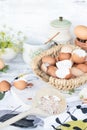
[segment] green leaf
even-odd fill
[[[15,52],[20,52],[20,50],[22,47],[23,43],[27,40],[27,36],[23,36],[25,35],[21,33],[23,32],[19,31],[15,33],[15,32],[12,28],[5,26],[3,26],[3,29],[6,29],[4,31],[0,31],[0,54],[2,51],[2,54],[5,50],[5,48],[11,48],[15,50],[17,51]],[[8,31],[6,31],[7,28]],[[15,49],[16,48],[18,49]]]
[[[6,93],[2,92],[4,93],[0,92],[0,100],[2,100],[4,98],[5,94]]]
[[[72,95],[73,92],[74,94],[75,90],[74,88],[69,90],[69,94]]]
[[[6,64],[5,67],[1,70],[0,71],[1,72],[5,72],[6,73],[9,68],[8,64],[7,66]]]

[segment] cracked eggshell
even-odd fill
[[[77,37],[81,39],[82,40],[87,40],[87,26],[81,25],[79,25],[74,28],[74,32],[76,36]]]
[[[70,45],[65,45],[63,46],[62,46],[60,51],[58,55],[57,57],[56,55],[56,61],[60,60],[64,60],[69,59],[71,58],[71,54],[73,49],[72,48]]]
[[[72,53],[71,60],[75,63],[84,63],[86,60],[86,55],[87,55],[85,51],[86,50],[80,49],[75,49],[75,51],[74,49]]]
[[[64,67],[61,69],[57,69],[56,74],[57,77],[63,79],[70,79],[72,76],[70,69]]]
[[[56,62],[56,64],[57,68],[58,68],[62,69],[63,67],[67,68],[71,68],[73,64],[74,63],[70,60],[64,60]]]
[[[0,92],[5,92],[9,90],[10,90],[11,86],[11,85],[8,81],[4,80],[0,82]]]
[[[13,86],[18,89],[21,90],[25,89],[28,85],[29,84],[25,81],[21,79],[17,80],[16,79],[13,83]]]
[[[70,45],[66,45],[62,47],[60,51],[62,53],[70,53],[71,54],[73,49],[72,48]]]

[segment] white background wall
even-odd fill
[[[33,31],[34,31],[40,34],[45,35],[43,34],[48,34],[49,28],[49,24],[51,20],[56,19],[60,16],[62,16],[66,19],[67,19],[72,22],[72,27],[73,27],[79,24],[82,24],[87,26],[87,0],[0,0],[0,24],[6,24],[18,29],[25,31],[29,33],[30,33]]]

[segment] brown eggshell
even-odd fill
[[[5,66],[5,64],[3,60],[1,58],[0,61],[0,70],[2,70]]]
[[[55,58],[57,63],[59,61],[59,57],[57,56]]]
[[[62,53],[72,53],[72,49],[73,50],[71,46],[69,45],[66,45],[62,46],[62,47],[60,51]]]
[[[79,64],[75,67],[81,70],[82,72],[87,73],[87,65],[85,64]]]
[[[50,65],[55,65],[56,63],[56,59],[50,56],[44,56],[42,59],[42,63],[48,63]]]
[[[76,39],[75,40],[75,44],[85,50],[87,50],[87,41],[84,43],[81,42]]]
[[[76,36],[77,37],[81,39],[82,40],[87,40],[87,26],[81,25],[79,25],[74,28],[74,32]]]
[[[71,54],[69,53],[62,53],[60,52],[58,56],[59,58],[59,60],[66,60],[71,58]]]
[[[67,75],[66,74],[65,79],[69,79],[73,77],[73,75],[71,73]]]
[[[58,69],[56,72],[56,76],[61,79],[69,79],[73,77],[73,76],[70,69],[64,68],[62,69]],[[67,74],[66,72],[67,70]]]
[[[11,85],[8,81],[4,80],[0,82],[0,92],[4,92],[10,90],[11,86]]]
[[[71,69],[69,69],[70,71],[70,73],[65,76],[65,79],[69,79],[73,77],[72,72],[71,74]]]
[[[13,82],[13,86],[18,89],[22,90],[25,89],[28,85],[28,83],[26,81],[22,80],[17,80]]]
[[[85,104],[87,104],[87,98],[83,99],[82,98],[82,103]]]
[[[87,62],[86,60],[84,64],[86,64],[87,66]]]
[[[85,57],[81,57],[74,53],[73,53],[71,57],[71,60],[75,63],[84,63],[86,59],[86,55]]]
[[[42,63],[41,68],[42,71],[46,73],[47,71],[47,67],[45,63]]]
[[[76,76],[76,77],[80,76],[84,74],[85,73],[76,67],[72,67],[71,70],[72,75]]]
[[[57,68],[54,66],[48,66],[47,73],[47,74],[51,76],[56,77],[56,72]]]

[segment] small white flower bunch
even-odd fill
[[[14,29],[5,25],[4,25],[0,27],[0,53],[3,53],[4,52],[6,48],[11,48],[15,51],[17,52],[17,53],[22,51],[22,46],[24,41],[25,42],[27,38],[28,37],[24,36],[24,35],[21,31],[17,31],[13,30]]]

